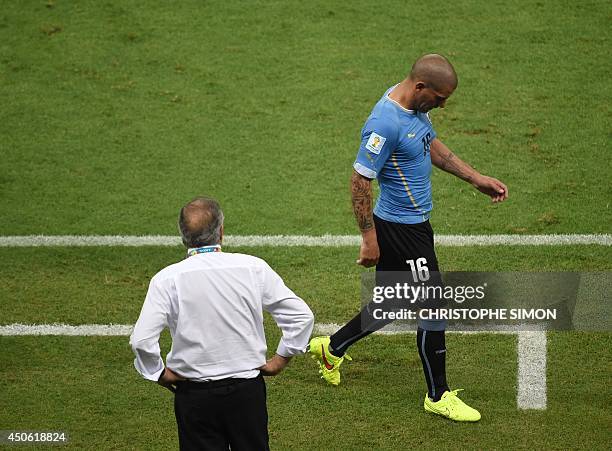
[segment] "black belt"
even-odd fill
[[[186,380],[177,382],[177,386],[182,386],[186,388],[196,388],[207,389],[223,387],[235,385],[251,381],[254,381],[262,377],[261,374],[254,378],[228,378],[216,380],[206,381],[194,381]]]

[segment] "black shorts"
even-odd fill
[[[434,248],[434,234],[429,221],[416,224],[404,224],[386,221],[374,215],[374,219],[380,253],[379,263],[375,266],[377,271],[404,271],[412,269],[406,261],[411,260],[415,262],[420,258],[425,258],[427,266],[430,272],[439,272],[438,263]]]
[[[411,285],[444,286],[434,248],[434,234],[429,221],[416,224],[405,224],[390,222],[374,216],[380,255],[376,270],[376,286],[394,287],[398,284],[403,286]],[[421,298],[419,303],[408,302],[402,298],[387,298],[384,303],[384,308],[390,310],[408,308],[412,309],[437,308],[444,306],[446,302],[443,298],[437,297]],[[426,266],[426,272],[421,272]]]

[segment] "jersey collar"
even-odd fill
[[[409,109],[408,109],[404,107],[396,101],[390,98],[389,94],[400,84],[398,83],[388,90],[387,94],[386,95],[386,99],[393,103],[395,105],[403,111],[409,114],[415,115],[417,111]]]

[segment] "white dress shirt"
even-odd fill
[[[276,352],[285,357],[304,353],[313,327],[314,317],[306,303],[288,288],[277,273],[263,259],[243,254],[219,252],[208,252],[191,256],[162,270],[152,278],[141,312],[130,338],[130,343],[135,355],[135,368],[146,379],[158,381],[164,367],[159,346],[159,337],[162,330],[168,326],[172,339],[172,347],[166,358],[168,368],[189,380],[202,381],[230,378],[253,378],[259,374],[258,368],[266,363],[266,344],[263,321],[263,310],[269,312],[283,333]]]

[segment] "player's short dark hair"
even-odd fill
[[[183,243],[186,247],[191,248],[219,244],[221,240],[221,229],[225,218],[218,202],[211,198],[201,196],[193,199],[180,210],[178,224]]]

